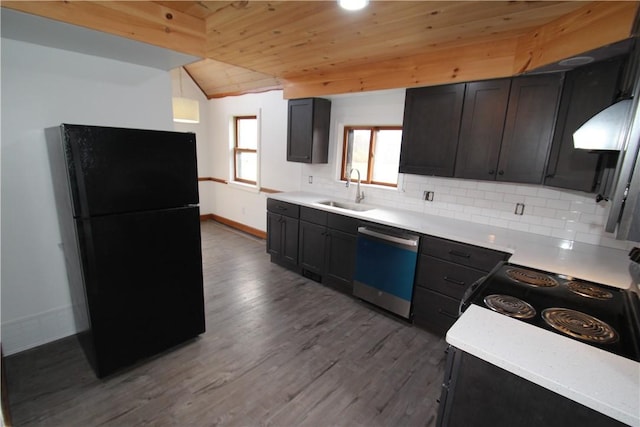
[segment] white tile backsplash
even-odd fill
[[[393,189],[376,186],[363,186],[366,197],[363,202],[433,215],[449,217],[498,227],[530,232],[542,235],[621,249],[631,249],[633,242],[615,240],[613,234],[603,231],[608,212],[608,203],[595,203],[595,198],[589,194],[534,185],[513,184],[400,174],[400,189]],[[309,185],[305,175],[302,180],[302,190],[326,194],[336,197],[351,199],[355,197],[355,183],[348,189],[336,179],[314,173],[314,183]],[[516,203],[525,203],[524,215],[520,216],[514,214]],[[422,200],[424,191],[434,191],[434,200],[430,202]]]

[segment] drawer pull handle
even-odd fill
[[[438,309],[438,313],[450,318],[455,319],[459,318],[457,317],[459,316],[450,313],[442,309]]]
[[[460,257],[465,258],[470,258],[471,255],[467,253],[460,252],[455,250],[450,250],[449,253],[451,255]]]
[[[444,280],[448,282],[456,285],[463,286],[466,284],[464,281],[460,281],[455,279],[449,278],[447,275],[446,277],[445,275]]]
[[[277,209],[280,210],[287,210],[287,207],[282,205],[277,205]]]

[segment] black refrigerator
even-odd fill
[[[202,334],[205,330],[201,245],[195,135],[188,133],[64,124],[58,130],[62,144],[61,160],[71,219],[75,247],[89,325],[87,330],[80,334],[83,347],[98,377],[105,376]],[[67,268],[73,268],[74,263],[67,262]]]

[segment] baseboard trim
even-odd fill
[[[220,223],[228,226],[235,229],[246,233],[258,238],[266,240],[266,232],[226,218],[213,214],[205,214],[200,216],[201,221],[209,220],[213,220]]]

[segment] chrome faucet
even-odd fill
[[[364,192],[360,190],[361,178],[361,176],[359,170],[355,168],[351,168],[348,174],[346,185],[347,189],[349,187],[351,180],[351,175],[354,170],[357,172],[357,186],[355,199],[355,203],[360,203],[365,197]]]

